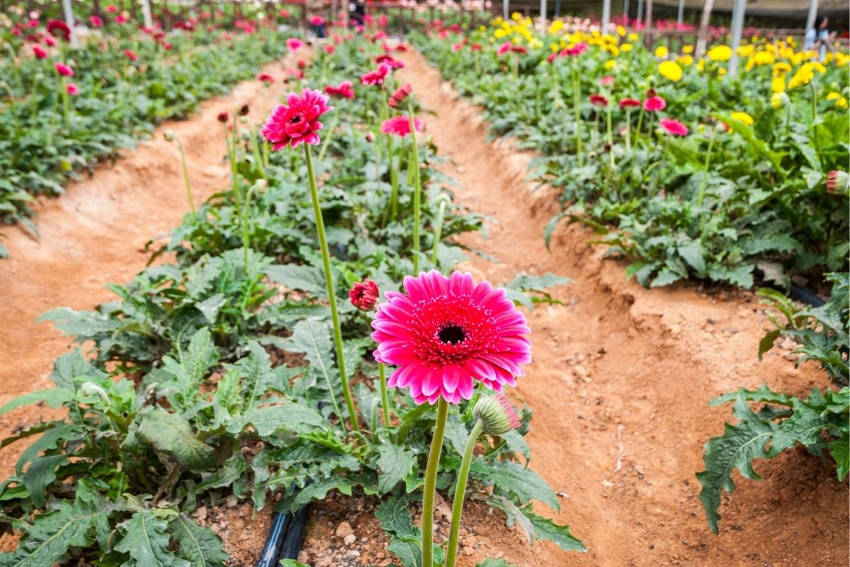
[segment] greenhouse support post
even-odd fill
[[[707,40],[708,28],[713,7],[714,0],[706,0],[703,9],[701,16],[696,45],[694,56],[698,59],[704,54]]]
[[[150,0],[141,0],[142,5],[144,26],[149,29],[153,27],[150,4]]]
[[[814,28],[815,23],[818,9],[818,0],[810,0],[809,9],[806,22],[805,33],[807,33],[810,29]]]
[[[623,15],[625,16],[626,20],[625,24],[624,25],[628,26],[628,22],[629,14],[630,4],[629,0],[624,0],[623,7]]]
[[[746,6],[746,0],[735,0],[733,7],[731,30],[732,35],[731,42],[732,55],[729,64],[728,74],[733,77],[737,74],[739,59],[737,51],[741,43],[741,38],[742,34],[744,17]]]
[[[637,8],[636,21],[638,24],[642,23],[643,19],[643,4],[644,4],[643,0],[638,0]]]
[[[603,0],[603,5],[602,20],[600,32],[604,35],[608,32],[608,26],[610,21],[611,5],[611,0]]]
[[[503,19],[507,20],[509,17],[509,0],[503,0]]]
[[[545,34],[546,27],[547,5],[547,0],[540,0],[540,33]]]
[[[75,24],[74,17],[71,5],[71,0],[63,0],[62,4],[66,23],[70,30],[70,44],[72,48],[76,48],[78,44],[77,34],[75,30]]]
[[[677,28],[681,28],[683,22],[684,0],[679,0],[678,6],[677,19]]]

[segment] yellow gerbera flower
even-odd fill
[[[732,51],[730,47],[725,45],[718,45],[713,47],[707,52],[707,56],[710,60],[715,61],[728,61],[732,55]]]
[[[747,125],[753,125],[754,121],[753,117],[745,112],[738,111],[731,113],[730,117],[734,120],[741,122]]]
[[[682,69],[675,61],[662,61],[658,66],[659,73],[667,79],[673,82],[678,82],[682,77]]]
[[[694,46],[692,45],[686,45],[682,47],[682,52],[685,54],[692,54],[694,50]]]
[[[621,45],[620,46],[620,51],[626,53],[624,52],[629,52],[633,49],[633,45],[629,43],[625,43]]]
[[[656,48],[655,52],[654,52],[656,57],[660,58],[664,58],[669,54],[669,50],[665,45],[664,47],[663,45]]]

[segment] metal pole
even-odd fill
[[[629,0],[624,0],[623,9],[623,14],[625,17],[625,26],[628,26],[629,22],[628,23],[629,15],[630,4]]]
[[[807,17],[805,32],[806,34],[811,29],[813,29],[815,24],[818,8],[818,0],[811,0]],[[817,39],[817,36],[814,37]]]
[[[547,0],[540,0],[540,33],[545,35],[546,26]]]
[[[144,26],[150,30],[153,26],[150,4],[149,0],[141,0],[142,2],[143,18]]]
[[[553,17],[555,18],[560,17],[561,11],[561,0],[556,0],[555,5],[555,9]]]
[[[728,72],[730,76],[736,76],[738,68],[738,57],[737,50],[740,45],[743,27],[744,16],[746,8],[746,0],[734,0],[731,29],[732,36],[731,41],[732,56],[729,62],[729,67]]]
[[[677,28],[681,27],[683,22],[684,0],[679,0],[677,19]]]
[[[643,0],[638,0],[636,19],[636,20],[638,24],[642,23],[643,19]]]
[[[509,16],[509,0],[503,0],[503,18],[504,20],[508,20]]]
[[[601,32],[604,36],[608,31],[608,27],[610,20],[611,4],[611,0],[603,0],[603,6],[602,21]]]
[[[65,17],[65,21],[69,28],[70,32],[70,44],[72,48],[76,48],[78,45],[78,39],[76,34],[74,17],[71,5],[71,0],[63,0],[62,4]]]

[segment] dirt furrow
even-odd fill
[[[563,552],[550,544],[538,544],[534,551],[517,547],[514,535],[500,536],[488,529],[489,556],[500,554],[519,565],[542,566],[579,565],[848,565],[848,487],[836,480],[833,465],[797,450],[756,466],[764,482],[742,480],[731,498],[724,498],[720,536],[710,534],[698,496],[700,486],[694,475],[702,466],[703,443],[722,432],[731,408],[707,408],[708,401],[719,393],[762,384],[800,395],[829,384],[829,378],[812,363],[796,368],[783,351],[770,352],[760,364],[757,358],[758,341],[770,326],[756,297],[747,292],[702,293],[692,284],[648,291],[625,279],[623,263],[602,259],[602,250],[589,247],[590,233],[576,226],[559,228],[548,252],[543,243],[543,227],[557,211],[557,192],[545,188],[533,193],[526,177],[530,155],[513,151],[506,142],[488,143],[479,110],[457,96],[420,54],[408,54],[400,77],[413,85],[415,94],[433,114],[423,114],[427,131],[448,161],[439,167],[459,183],[453,190],[460,202],[491,218],[487,237],[469,236],[462,241],[496,258],[495,262],[476,257],[461,266],[478,277],[505,284],[519,272],[560,274],[576,280],[555,293],[564,305],[540,306],[530,316],[535,358],[514,396],[535,410],[530,440],[533,467],[564,495],[558,519],[569,524],[590,550],[584,555]]]
[[[219,113],[226,112],[231,116],[241,105],[249,105],[248,122],[259,123],[286,89],[281,81],[288,58],[265,66],[262,70],[279,80],[268,88],[255,79],[237,85],[230,94],[204,102],[190,119],[165,123],[135,149],[127,152],[113,164],[104,163],[96,168],[94,175],[69,184],[61,197],[43,200],[36,208],[40,239],[34,240],[16,228],[3,228],[10,258],[0,262],[0,284],[4,297],[0,321],[2,340],[0,347],[0,405],[17,395],[48,386],[53,360],[71,348],[68,338],[62,336],[50,323],[36,323],[36,319],[47,310],[62,306],[88,310],[115,297],[104,284],[126,282],[144,267],[149,255],[142,249],[148,240],[177,226],[189,208],[177,144],[164,139],[165,132],[172,132],[184,145],[193,195],[196,205],[228,184],[224,125],[216,120]],[[0,437],[6,437],[12,430],[39,421],[30,408],[0,416]],[[0,474],[7,476],[25,443],[18,443],[0,452]]]

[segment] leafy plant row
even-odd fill
[[[546,227],[546,241],[562,218],[591,225],[612,254],[625,256],[630,262],[628,273],[645,286],[663,286],[689,277],[751,288],[757,278],[786,286],[790,274],[808,274],[816,285],[822,272],[846,270],[848,251],[848,126],[847,53],[831,53],[822,64],[815,53],[797,50],[792,39],[778,41],[758,40],[741,48],[741,71],[733,78],[727,72],[732,49],[722,45],[712,47],[703,59],[693,59],[693,45],[672,54],[665,45],[650,51],[636,34],[607,35],[567,29],[557,20],[542,37],[532,30],[530,20],[518,18],[465,33],[459,26],[442,26],[414,36],[413,40],[459,91],[481,106],[494,134],[515,136],[523,146],[542,153],[533,166],[540,179],[562,189],[563,211]]]
[[[391,539],[390,549],[406,567],[425,562],[409,507],[419,492],[435,415],[434,405],[416,404],[408,394],[395,388],[382,400],[381,373],[371,354],[370,317],[345,299],[352,284],[368,276],[384,291],[398,289],[402,277],[412,272],[415,170],[419,169],[423,188],[420,267],[450,271],[464,254],[451,237],[480,227],[479,218],[451,202],[450,182],[432,167],[440,158],[432,144],[422,144],[411,154],[377,129],[395,80],[390,74],[383,86],[356,86],[354,99],[335,98],[333,114],[321,133],[323,146],[311,172],[298,152],[272,152],[259,138],[251,117],[226,116],[233,184],[184,217],[165,244],[150,243],[152,262],[168,251],[175,260],[151,265],[127,284],[111,286],[117,299],[92,311],[55,310],[44,316],[82,344],[93,345],[87,356],[78,350],[57,359],[52,376],[55,388],[17,398],[0,412],[41,401],[66,410],[64,417],[32,425],[2,443],[35,439],[19,459],[14,475],[0,485],[4,527],[21,533],[17,550],[0,556],[0,565],[33,566],[75,562],[125,566],[222,565],[225,558],[218,537],[191,515],[200,504],[213,505],[231,494],[256,506],[293,510],[335,491],[385,497],[377,515]],[[532,511],[533,500],[558,508],[556,493],[527,465],[531,455],[524,438],[532,412],[524,409],[519,427],[487,441],[468,467],[472,488],[526,530],[529,539],[550,539],[565,549],[584,549],[566,528]],[[304,85],[333,85],[362,75],[393,50],[374,29],[336,41],[303,65]],[[313,172],[321,182],[321,213],[325,219],[346,360],[357,409],[355,429],[349,430],[338,401],[344,397],[322,270],[307,184]],[[469,436],[477,394],[447,416],[446,444],[435,484],[444,491],[454,483]],[[565,278],[520,276],[508,285],[510,296],[529,305],[550,300],[543,287],[566,282]],[[444,550],[436,548],[433,556],[441,563]]]
[[[90,172],[98,161],[115,158],[120,149],[133,147],[137,139],[151,133],[155,125],[167,119],[184,118],[203,100],[225,92],[230,84],[253,77],[258,64],[281,57],[287,49],[268,29],[255,27],[229,31],[195,21],[168,35],[156,28],[145,33],[127,22],[115,23],[118,14],[80,38],[81,46],[71,50],[62,28],[48,25],[58,20],[24,20],[10,29],[0,27],[0,106],[0,168],[5,173],[0,181],[0,221],[6,224],[19,222],[36,237],[38,231],[30,220],[33,196],[61,194],[64,183],[85,171]]]

